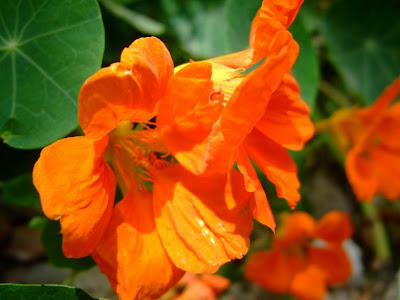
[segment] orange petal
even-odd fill
[[[247,137],[244,143],[245,148],[249,156],[275,186],[278,197],[285,198],[291,208],[296,207],[296,202],[300,199],[300,195],[298,191],[300,184],[297,175],[297,167],[293,160],[285,149],[259,132],[258,130],[254,129]]]
[[[245,275],[246,279],[256,283],[265,289],[277,293],[288,293],[294,277],[299,272],[305,268],[306,264],[300,257],[293,255],[286,255],[282,250],[270,250],[255,253],[246,261],[245,268]]]
[[[249,244],[249,237],[252,227],[252,219],[248,207],[249,194],[244,190],[244,184],[239,172],[233,171],[229,176],[223,175],[217,175],[206,177],[194,176],[177,164],[157,172],[153,188],[154,210],[157,228],[164,246],[175,265],[184,270],[194,273],[211,273],[216,271],[220,265],[236,258],[240,258],[247,252]]]
[[[120,121],[129,120],[135,122],[147,121],[155,115],[156,105],[165,92],[169,79],[173,74],[173,63],[169,53],[164,44],[155,37],[138,39],[122,52],[121,63],[116,63],[97,72],[84,83],[79,94],[79,101],[78,116],[80,124],[87,137],[94,139],[99,139],[115,128]]]
[[[202,173],[205,168],[204,159],[208,154],[208,136],[212,129],[212,127],[220,115],[222,107],[218,101],[211,101],[210,97],[212,90],[213,84],[211,80],[211,64],[206,62],[190,63],[184,67],[171,78],[166,97],[161,100],[157,120],[157,127],[164,142],[168,149],[183,166],[194,174]]]
[[[178,281],[183,276],[184,272],[176,267],[169,258],[163,246],[155,227],[152,205],[151,193],[145,192],[138,192],[129,194],[117,204],[113,211],[109,227],[100,243],[92,255],[102,271],[107,275],[114,289],[121,300],[130,299],[154,299],[159,297]]]
[[[322,239],[332,243],[340,243],[347,239],[351,237],[353,233],[353,227],[349,215],[346,213],[338,211],[331,211],[323,216],[317,223],[315,236]]]
[[[360,201],[371,201],[374,196],[377,192],[378,184],[376,177],[371,171],[373,168],[370,162],[362,152],[358,146],[356,146],[347,153],[345,164],[345,170],[349,181],[355,194]]]
[[[290,294],[301,300],[322,300],[327,292],[327,288],[325,278],[325,274],[321,268],[312,265],[309,266],[294,276],[290,289]]]
[[[249,192],[253,192],[253,195],[250,199],[250,206],[252,210],[252,214],[254,218],[262,224],[268,226],[271,230],[275,232],[276,224],[268,201],[266,195],[254,169],[250,161],[244,148],[242,146],[238,148],[236,162],[239,170],[244,178],[246,190]]]
[[[282,225],[278,231],[278,238],[274,242],[281,245],[295,244],[299,244],[313,237],[314,237],[316,226],[314,219],[307,213],[298,211],[299,212],[294,212],[284,217]]]
[[[102,157],[105,148],[108,142],[108,136],[96,143],[84,137],[74,137],[60,140],[43,149],[39,159],[34,166],[33,177],[34,185],[39,192],[44,213],[51,219],[61,221],[61,231],[63,235],[63,251],[66,257],[81,257],[89,255],[96,246],[105,230],[110,218],[113,205],[116,185],[115,179],[111,169],[105,162]]]
[[[386,88],[382,94],[376,99],[374,103],[368,110],[370,112],[368,112],[371,116],[375,116],[379,114],[389,106],[391,102],[396,99],[400,92],[400,76],[399,76],[387,87]]]
[[[256,125],[256,128],[266,136],[282,146],[291,150],[301,150],[307,140],[311,138],[314,133],[314,127],[309,117],[310,110],[305,102],[300,97],[300,91],[296,80],[291,74],[287,73],[276,91],[272,95],[266,111],[264,115]]]
[[[396,200],[400,195],[400,149],[391,149],[391,147],[387,147],[392,143],[389,139],[387,142],[385,140],[380,146],[373,147],[368,151],[368,155],[365,159],[369,160],[371,168],[368,172],[373,172],[377,181],[378,187],[378,193],[382,194],[383,196],[389,200]],[[395,139],[394,135],[391,139]]]
[[[346,282],[349,278],[351,274],[351,264],[347,256],[345,251],[341,245],[334,245],[332,244],[326,247],[310,247],[309,252],[308,251],[310,262],[316,266],[325,273],[326,282],[329,284],[342,284]]]
[[[303,1],[304,0],[264,0],[261,7],[256,16],[253,20],[250,35],[250,47],[254,49],[254,55],[253,62],[256,62],[266,56],[266,52],[274,36],[279,30],[283,30],[288,28],[294,20]]]
[[[255,70],[245,77],[241,83],[236,89],[223,112],[221,118],[221,128],[225,143],[236,148],[250,132],[264,114],[272,94],[278,87],[285,73],[289,71],[297,57],[299,48],[289,32],[285,31],[280,31],[274,37],[268,50],[269,55],[260,67]]]
[[[239,52],[236,52],[221,56],[210,59],[207,60],[207,61],[220,64],[228,67],[235,68],[248,68],[253,63],[254,49],[250,48]]]

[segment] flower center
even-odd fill
[[[106,151],[106,158],[115,172],[118,183],[124,195],[128,194],[131,189],[134,188],[141,190],[145,188],[150,188],[153,181],[153,174],[156,169],[161,169],[166,167],[170,164],[166,159],[168,155],[167,150],[159,136],[157,129],[149,127],[154,124],[152,122],[134,124],[129,121],[123,121],[118,124],[116,129],[110,133],[110,139]]]

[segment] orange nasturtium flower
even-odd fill
[[[218,298],[222,292],[226,290],[230,285],[230,280],[221,276],[217,275],[211,275],[207,274],[203,275],[197,275],[187,272],[181,280],[160,299],[161,300],[214,300]]]
[[[370,107],[343,109],[338,111],[329,119],[318,124],[319,130],[331,130],[339,147],[346,154],[345,167],[347,176],[355,194],[360,201],[371,201],[376,194],[381,194],[386,198],[390,200],[394,200],[400,197],[400,102],[395,102],[400,92],[400,77],[398,77]]]
[[[326,293],[328,285],[336,285],[345,283],[351,275],[351,264],[342,245],[343,241],[351,237],[353,230],[349,216],[345,212],[333,211],[326,214],[317,223],[309,214],[302,212],[295,212],[287,216],[273,241],[272,249],[258,252],[252,255],[245,264],[245,276],[249,280],[272,292],[290,294],[305,300],[322,299]]]
[[[198,79],[203,70],[203,66],[194,64],[173,75],[173,64],[169,52],[161,41],[154,37],[138,39],[122,52],[121,61],[99,71],[84,83],[79,96],[78,117],[85,136],[62,139],[43,149],[33,172],[34,183],[39,192],[44,212],[51,219],[60,220],[63,237],[63,252],[68,257],[81,257],[91,254],[101,269],[107,276],[121,299],[138,299],[157,298],[178,281],[186,271],[211,273],[216,271],[221,264],[236,258],[241,258],[248,249],[252,220],[248,207],[249,193],[245,191],[244,182],[240,173],[233,169],[225,173],[199,177],[192,174],[175,162],[159,133],[158,124],[148,121],[155,116],[161,100],[177,87],[184,96],[188,92],[195,100],[199,93],[211,93],[211,81]],[[113,207],[116,181],[125,197]],[[178,83],[185,79],[190,88]],[[204,119],[213,117],[210,111]]]
[[[289,72],[298,55],[298,46],[287,29],[295,18],[302,1],[274,1],[263,1],[262,6],[253,21],[250,36],[250,49],[198,63],[204,67],[203,73],[198,72],[198,80],[208,80],[211,73],[212,88],[211,97],[221,110],[217,117],[205,119],[204,115],[216,108],[204,106],[211,92],[199,93],[195,100],[190,94],[183,95],[177,83],[171,91],[171,97],[161,103],[158,117],[161,135],[171,152],[185,168],[196,174],[219,172],[223,173],[230,169],[235,162],[244,177],[247,191],[254,193],[249,202],[254,219],[274,230],[275,222],[265,194],[252,165],[250,159],[263,171],[276,188],[278,196],[286,199],[293,209],[300,197],[298,190],[300,185],[297,175],[297,168],[286,149],[300,150],[304,144],[314,133],[314,127],[309,118],[309,107],[300,97],[299,87],[295,78]],[[245,69],[264,58],[259,68],[247,74],[242,74]]]
[[[34,170],[34,183],[39,192],[44,212],[51,219],[60,220],[64,254],[68,257],[81,257],[91,254],[101,269],[107,276],[121,299],[157,298],[177,282],[186,271],[194,273],[213,273],[224,263],[243,256],[247,252],[253,217],[274,230],[275,224],[264,192],[249,159],[253,160],[276,186],[278,195],[288,200],[292,207],[299,198],[296,167],[285,149],[299,150],[314,131],[308,116],[309,108],[300,98],[297,82],[289,73],[298,53],[298,45],[286,29],[294,18],[302,1],[265,1],[253,24],[249,49],[244,52],[201,62],[194,62],[174,69],[170,55],[164,44],[154,37],[138,39],[122,52],[121,61],[99,71],[84,83],[79,94],[78,120],[86,136],[66,138],[44,148]],[[240,74],[248,66],[265,57],[261,65],[249,74]],[[125,197],[114,206],[115,189],[117,184]],[[236,161],[240,173],[232,167]]]

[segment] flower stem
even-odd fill
[[[64,279],[63,284],[64,285],[72,286],[76,278],[79,273],[79,271],[73,270],[71,270],[70,274]]]
[[[333,86],[329,83],[323,80],[320,80],[319,86],[319,90],[335,103],[337,106],[342,107],[346,107],[350,106],[350,103],[347,97]]]
[[[372,223],[373,229],[374,247],[376,259],[378,263],[383,262],[390,258],[391,254],[390,246],[388,237],[387,233],[376,206],[372,203],[361,202],[361,208],[365,216],[369,218]]]

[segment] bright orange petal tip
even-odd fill
[[[275,34],[279,31],[288,29],[294,20],[304,0],[288,0],[284,1],[276,0],[264,0],[260,9],[253,20],[250,35],[250,48],[254,48],[254,53],[253,62],[256,62],[265,57],[266,51],[270,44]]]
[[[173,62],[167,49],[161,41],[154,37],[138,39],[122,52],[121,61],[98,71],[83,84],[79,95],[78,118],[81,126],[87,137],[95,140],[101,138],[115,128],[118,122],[128,120],[135,122],[144,122],[155,116],[158,102],[163,96],[170,78],[173,74]]]
[[[176,267],[168,256],[163,246],[156,229],[151,204],[152,201],[150,192],[136,192],[126,196],[118,203],[113,211],[110,224],[100,243],[96,248],[92,255],[94,259],[101,269],[108,277],[114,289],[121,300],[145,299],[155,299],[161,296],[183,276],[184,272]]]
[[[245,276],[248,280],[256,283],[266,289],[276,293],[290,294],[299,299],[322,299],[326,295],[328,286],[342,284],[348,280],[351,274],[351,263],[342,245],[344,240],[350,237],[352,229],[348,214],[336,211],[326,214],[321,220],[316,221],[308,214],[304,212],[296,212],[284,216],[281,226],[272,243],[272,249],[254,253],[246,262],[245,269]]]
[[[108,224],[113,206],[116,184],[114,176],[109,166],[104,162],[102,155],[108,142],[107,136],[96,143],[84,137],[74,137],[60,140],[44,148],[34,168],[33,177],[34,184],[40,195],[43,210],[47,217],[54,220],[60,220],[63,237],[63,251],[66,257],[81,257],[89,255],[97,245]]]

